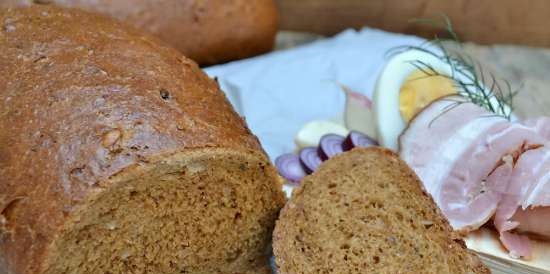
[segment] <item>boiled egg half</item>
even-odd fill
[[[421,63],[437,71],[441,75],[452,75],[452,70],[451,66],[432,54],[419,50],[410,50],[394,56],[390,59],[382,71],[377,81],[373,98],[375,117],[379,142],[384,146],[394,150],[398,150],[398,137],[406,127],[409,121],[419,112],[429,104],[438,98],[457,93],[455,86],[455,82],[447,76],[436,76],[426,70],[414,65],[413,62],[417,64]]]
[[[443,97],[454,94],[465,95],[463,90],[457,88],[457,82],[462,85],[475,86],[476,88],[467,89],[469,93],[483,94],[488,100],[484,103],[490,105],[497,115],[509,114],[512,121],[517,120],[516,116],[511,112],[511,108],[498,99],[483,83],[476,83],[477,79],[470,71],[461,68],[464,64],[453,63],[453,67],[447,62],[458,62],[443,58],[430,52],[415,49],[406,51],[393,56],[387,63],[379,77],[376,84],[373,98],[374,112],[378,138],[381,145],[397,151],[398,147],[398,138],[411,120],[421,111],[432,102]],[[465,96],[463,101],[469,101]]]

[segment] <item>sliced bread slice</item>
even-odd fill
[[[469,274],[490,272],[475,255],[467,250],[463,241],[452,232],[451,228],[429,196],[422,191],[420,181],[411,169],[393,152],[380,148],[355,149],[324,162],[315,173],[303,179],[302,184],[295,192],[282,211],[274,232],[273,247],[279,274],[340,273],[374,273],[387,274],[406,273]]]

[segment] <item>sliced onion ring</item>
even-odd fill
[[[301,150],[299,154],[299,159],[300,157],[301,162],[304,166],[307,173],[310,174],[314,172],[322,162],[322,160],[320,156],[319,157],[318,149],[315,147],[306,147]]]
[[[275,160],[275,164],[281,176],[282,176],[289,181],[296,183],[299,183],[303,177],[305,177],[307,174],[305,170],[300,161],[300,158],[296,154],[288,153],[280,156]]]
[[[378,142],[369,136],[360,132],[356,131],[350,131],[343,144],[343,147],[345,151],[350,150],[356,147],[364,147],[379,146]]]
[[[343,152],[344,151],[343,147],[343,143],[345,139],[344,137],[339,135],[333,134],[326,134],[321,138],[319,147],[318,151],[320,156],[322,160],[326,160],[334,156]]]

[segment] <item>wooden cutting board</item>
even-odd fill
[[[468,248],[475,251],[486,265],[491,269],[493,274],[550,274],[550,261],[550,243],[531,240],[531,246],[533,250],[534,258],[530,261],[515,259],[511,258],[498,240],[498,232],[484,228],[479,230],[471,233],[465,239]]]

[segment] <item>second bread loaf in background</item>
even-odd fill
[[[147,30],[177,49],[187,57],[202,65],[207,65],[245,58],[267,52],[273,48],[275,36],[277,31],[277,10],[272,0],[139,0],[0,0],[0,7],[25,6],[35,4],[52,4],[64,7],[77,8],[108,15],[143,30]]]

